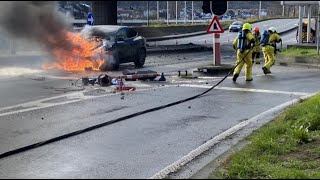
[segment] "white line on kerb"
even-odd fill
[[[193,150],[183,157],[172,164],[166,167],[160,171],[149,178],[150,179],[162,179],[167,178],[169,174],[177,171],[183,166],[194,159],[201,154],[206,151],[213,146],[218,143],[222,140],[238,131],[239,130],[251,123],[257,122],[258,121],[270,115],[275,114],[279,112],[283,109],[296,103],[301,99],[306,99],[316,94],[317,93],[314,93],[309,95],[298,98],[287,102],[275,107],[268,110],[260,114],[240,123],[232,127],[215,137]]]
[[[304,96],[309,95],[312,93],[296,92],[280,91],[274,90],[256,89],[247,88],[243,88],[225,87],[217,87],[214,89],[227,90],[239,91],[254,92],[268,93],[283,94],[293,95]],[[191,87],[204,88],[208,89],[212,87],[213,86],[203,85],[198,85],[186,84],[182,84],[178,86]]]

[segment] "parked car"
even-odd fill
[[[105,60],[104,64],[100,68],[100,70],[104,71],[108,69],[116,70],[119,69],[119,65],[122,63],[134,62],[135,66],[139,68],[144,66],[146,55],[146,39],[138,34],[135,30],[126,26],[108,25],[98,25],[96,26],[87,26],[83,29],[81,33],[83,33],[93,37],[102,39],[103,44],[102,49],[107,53],[112,54],[113,60]]]
[[[229,32],[237,32],[241,30],[243,25],[243,22],[239,21],[236,21],[232,23],[229,27]]]

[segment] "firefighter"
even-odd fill
[[[268,30],[268,36],[266,39],[266,43],[263,43],[263,36],[261,39],[262,50],[265,62],[264,66],[262,68],[264,74],[269,74],[271,73],[270,68],[274,65],[275,61],[275,55],[277,50],[276,45],[276,43],[278,43],[282,41],[282,40],[279,34],[277,34],[276,29],[275,27],[270,27]],[[264,34],[263,35],[264,37]]]
[[[255,43],[253,48],[252,59],[252,63],[260,64],[260,38],[261,38],[260,29],[259,27],[255,27],[253,30],[253,34],[255,38]]]
[[[243,26],[242,30],[238,33],[238,36],[234,39],[233,44],[233,48],[236,50],[237,54],[237,59],[236,63],[239,64],[234,70],[233,75],[233,80],[235,83],[241,71],[244,64],[246,65],[245,73],[246,79],[246,81],[251,81],[253,80],[252,75],[252,50],[255,40],[254,35],[250,32],[252,31],[251,26],[249,23],[244,23]]]

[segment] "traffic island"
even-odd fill
[[[204,75],[225,75],[229,72],[234,68],[234,65],[230,64],[222,64],[218,66],[212,65],[205,66],[197,68],[197,70],[193,72],[194,76],[199,75],[199,76]]]

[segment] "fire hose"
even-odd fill
[[[125,120],[141,115],[159,110],[166,108],[186,102],[197,98],[207,93],[223,82],[234,70],[245,58],[249,53],[253,49],[251,48],[246,54],[220,81],[207,90],[197,95],[178,101],[164,105],[153,108],[152,108],[138,112],[125,116],[109,121],[105,122],[95,125],[82,129],[69,133],[36,143],[16,149],[8,151],[4,153],[0,154],[0,159],[17,154],[23,152],[52,143],[68,138],[87,132],[106,126],[112,124]],[[106,83],[101,76],[100,79],[100,83]]]

